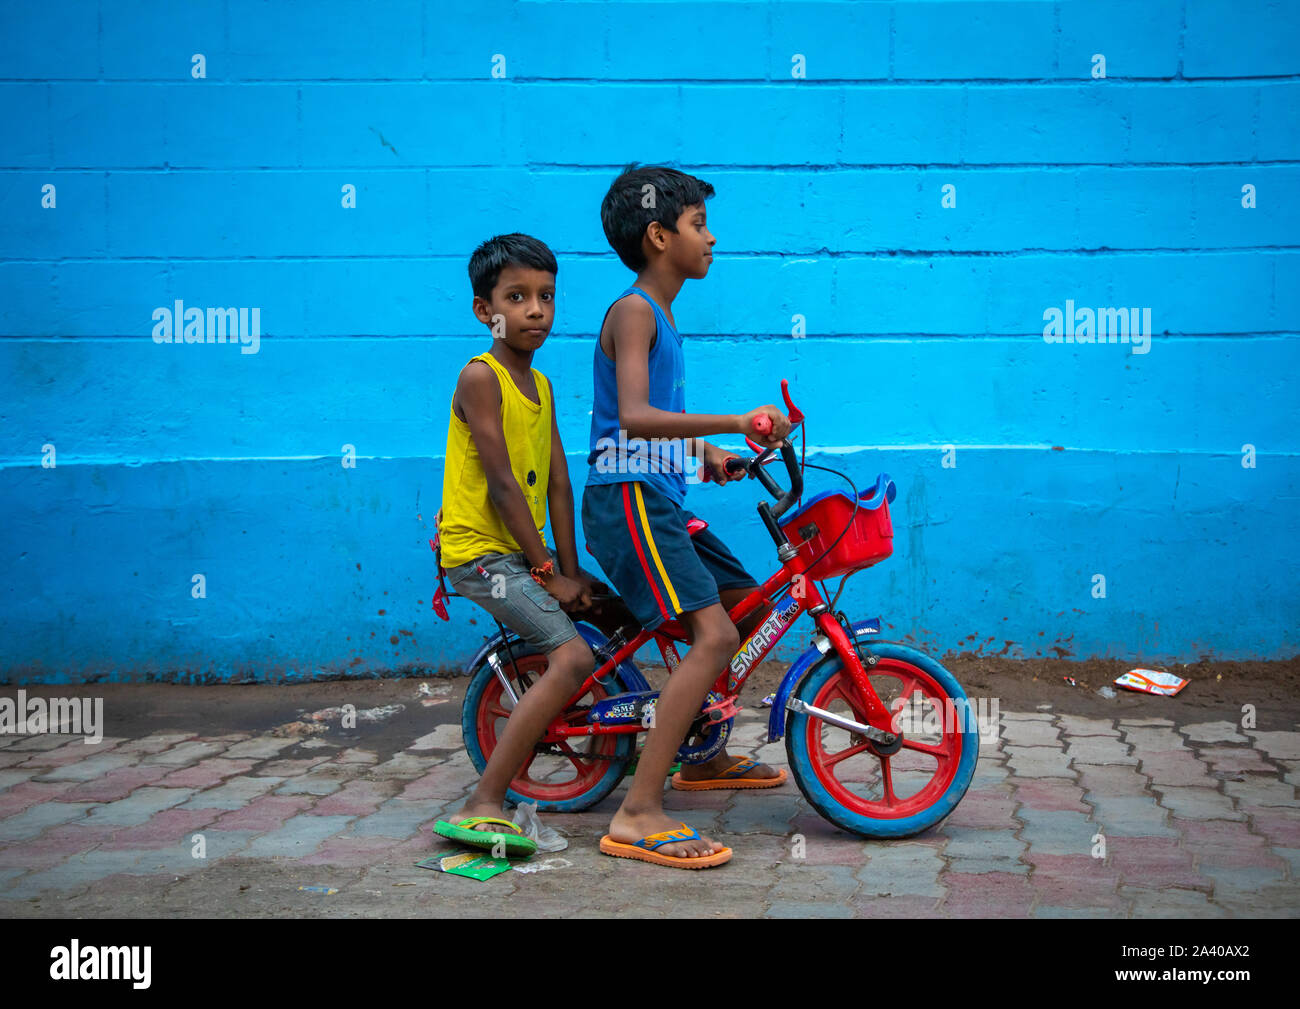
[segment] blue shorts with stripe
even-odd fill
[[[582,501],[581,518],[587,546],[629,608],[647,630],[685,612],[698,610],[719,602],[719,590],[756,587],[757,583],[717,536],[706,528],[691,537],[687,524],[696,517],[645,482],[633,481],[585,487]]]

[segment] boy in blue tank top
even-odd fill
[[[607,311],[594,352],[594,391],[588,477],[582,500],[582,522],[587,545],[639,621],[648,629],[677,618],[690,636],[691,648],[662,690],[633,781],[600,846],[604,853],[685,868],[703,868],[727,862],[732,851],[664,814],[663,780],[714,679],[736,651],[742,637],[766,615],[761,610],[736,627],[727,611],[758,585],[717,536],[706,529],[691,536],[687,524],[695,517],[684,508],[688,465],[703,465],[720,484],[730,481],[724,462],[734,455],[701,439],[711,434],[750,433],[754,417],[767,414],[773,430],[759,441],[778,446],[791,427],[786,414],[770,404],[739,414],[686,413],[684,349],[672,315],[672,303],[686,279],[703,279],[711,264],[714,238],[707,229],[704,201],[715,193],[711,184],[670,168],[631,165],[613,182],[602,203],[601,214],[606,236],[622,262],[636,273],[635,282]],[[786,774],[748,760],[736,762],[724,752],[705,764],[685,765],[672,784],[681,789],[775,787]]]

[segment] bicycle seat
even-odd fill
[[[665,620],[657,629],[657,632],[676,640],[684,642],[688,641],[687,633],[685,631],[679,620],[675,619]]]

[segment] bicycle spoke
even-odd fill
[[[489,705],[487,710],[490,715],[502,718],[509,718],[510,712],[498,705]]]
[[[902,747],[908,749],[923,753],[939,758],[949,757],[950,753],[949,747],[941,744],[935,745],[920,743],[910,739],[905,738],[902,742]]]
[[[849,709],[854,718],[858,720],[866,718],[861,709],[861,702],[854,698],[851,698],[845,690],[837,683],[832,693],[826,699],[828,705],[837,699],[842,700]]]
[[[865,751],[869,748],[867,743],[861,743],[849,747],[832,755],[826,756],[823,761],[824,766],[831,767],[843,760],[849,757]]]
[[[585,776],[590,770],[589,766],[585,766],[580,762],[585,755],[577,753],[566,743],[562,742],[557,745],[561,751],[573,765],[580,776]],[[589,755],[586,759],[590,760]]]
[[[893,787],[891,765],[890,758],[882,757],[881,760],[882,769],[883,797],[884,801],[887,806],[893,806],[897,804],[897,797],[894,792]]]

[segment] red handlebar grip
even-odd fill
[[[771,433],[772,429],[772,422],[770,417],[766,414],[759,414],[753,420],[751,425],[754,432],[761,436],[765,436]]]

